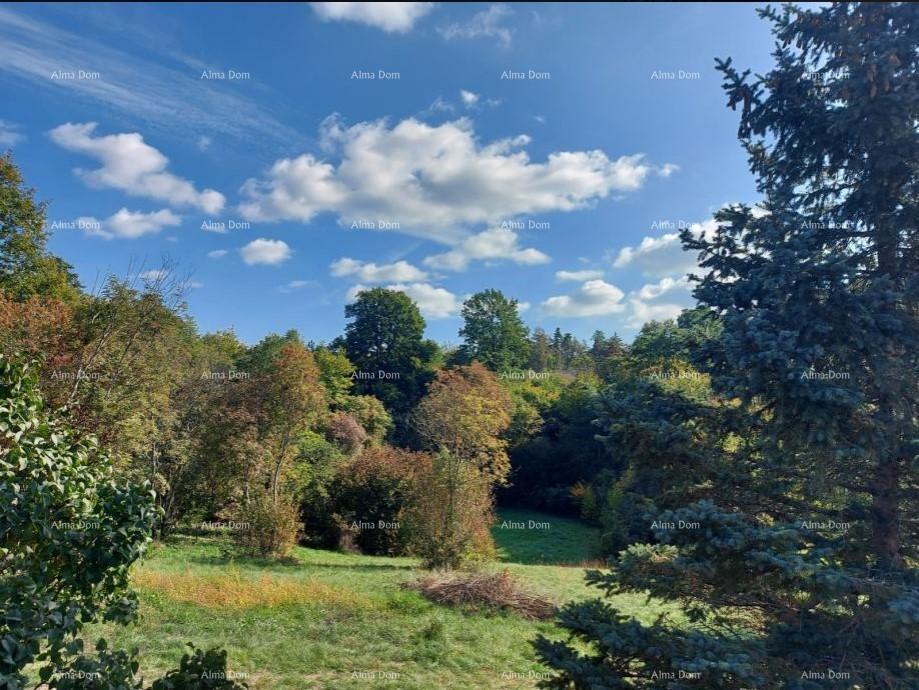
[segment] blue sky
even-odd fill
[[[647,319],[670,317],[692,302],[685,274],[695,265],[673,236],[683,224],[706,233],[713,211],[724,203],[756,200],[755,187],[736,137],[737,114],[726,108],[713,58],[731,56],[740,65],[762,72],[770,66],[771,37],[751,4],[566,4],[307,3],[301,4],[230,4],[0,5],[0,148],[11,148],[29,183],[50,203],[51,249],[73,264],[88,287],[107,272],[154,271],[167,254],[190,277],[186,300],[202,331],[233,328],[246,343],[295,327],[309,340],[329,340],[343,331],[345,303],[364,285],[394,286],[416,299],[427,319],[429,337],[456,343],[461,301],[470,293],[493,286],[522,302],[526,323],[587,337],[597,328],[630,338]]]

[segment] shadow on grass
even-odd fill
[[[169,548],[198,547],[193,551],[183,550],[182,563],[216,566],[226,566],[230,565],[254,567],[261,569],[281,569],[306,567],[328,569],[390,571],[401,570],[411,570],[416,567],[412,564],[374,563],[375,556],[355,554],[362,556],[360,561],[336,563],[323,561],[321,555],[303,559],[293,556],[278,559],[274,559],[251,554],[240,549],[230,540],[219,535],[182,533],[172,535],[159,545]],[[327,553],[331,557],[346,555],[336,551],[317,549],[309,547],[313,554]]]
[[[525,565],[577,566],[597,563],[600,558],[600,530],[577,520],[524,509],[499,509],[497,521],[492,528],[492,535],[498,548],[500,561]]]
[[[250,566],[264,569],[294,567],[307,567],[311,569],[373,570],[378,571],[411,570],[416,566],[408,565],[380,564],[362,562],[348,563],[332,563],[312,561],[304,561],[293,558],[278,560],[235,554],[224,556],[214,556],[196,555],[185,558],[183,562],[192,563],[200,565],[223,565]]]

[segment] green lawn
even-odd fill
[[[134,569],[134,580],[141,599],[141,621],[127,629],[96,625],[88,638],[102,630],[117,647],[139,646],[143,673],[149,679],[176,665],[188,640],[201,647],[222,646],[228,650],[230,670],[244,674],[251,688],[278,690],[372,688],[426,689],[533,688],[544,669],[536,662],[529,643],[538,632],[562,635],[554,622],[528,622],[514,615],[465,612],[433,604],[415,592],[402,589],[399,585],[420,575],[414,559],[363,556],[300,548],[294,554],[297,563],[281,564],[234,556],[228,541],[219,537],[178,537],[167,544],[155,545],[146,560]],[[596,532],[576,522],[527,511],[504,511],[494,529],[502,560],[491,567],[507,569],[534,590],[560,603],[593,595],[583,583],[583,568],[551,563],[580,563],[595,556]],[[638,596],[618,597],[616,605],[649,623],[662,608]],[[501,528],[504,521],[540,523],[537,529]]]

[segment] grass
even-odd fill
[[[576,520],[548,515],[534,511],[518,509],[504,509],[499,512],[498,518],[492,529],[492,534],[499,549],[501,560],[525,564],[557,564],[577,565],[596,562],[600,556],[600,530],[586,525]]]
[[[564,632],[551,621],[528,621],[512,614],[471,612],[440,606],[399,585],[420,575],[415,559],[367,556],[298,548],[291,562],[275,563],[235,555],[225,537],[178,537],[166,544],[155,545],[143,563],[136,566],[132,576],[141,601],[140,622],[127,628],[94,625],[86,637],[89,641],[102,632],[118,647],[140,647],[141,671],[148,680],[177,665],[187,640],[200,647],[223,646],[228,650],[229,670],[244,675],[250,687],[259,690],[383,688],[403,689],[532,688],[546,670],[535,660],[530,643],[537,633],[561,637]],[[578,523],[527,511],[503,511],[494,531],[502,559],[492,569],[506,568],[533,591],[560,603],[596,595],[583,584],[583,568],[570,565],[595,558],[596,532]],[[616,597],[615,606],[650,623],[663,608],[637,595]],[[501,521],[526,522],[532,519],[549,527],[517,529],[501,528]]]

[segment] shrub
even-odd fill
[[[77,435],[62,414],[48,412],[38,392],[36,372],[0,354],[0,651],[0,689],[17,690],[30,686],[23,670],[32,665],[43,684],[50,684],[56,690],[129,690],[141,688],[136,651],[110,650],[104,638],[97,642],[94,655],[84,654],[83,625],[101,620],[125,625],[136,617],[137,597],[129,588],[128,572],[149,541],[157,511],[152,493],[146,486],[121,486],[115,482],[110,458],[100,450],[94,437]],[[179,684],[157,681],[152,689],[229,690],[245,687],[232,683],[216,684],[204,670],[225,670],[225,653],[213,650],[184,660]],[[166,678],[178,678],[174,670]]]
[[[361,455],[342,468],[336,481],[334,503],[336,512],[345,524],[344,533],[350,535],[354,543],[364,554],[400,554],[406,551],[408,544],[407,534],[403,526],[403,512],[410,500],[414,475],[430,466],[431,460],[429,455],[386,446],[380,446],[365,450]]]
[[[233,673],[226,670],[226,650],[212,649],[205,652],[189,644],[192,653],[183,655],[179,669],[170,671],[167,675],[152,684],[150,690],[241,690],[249,686],[245,683],[237,683],[233,678]]]
[[[110,459],[99,449],[95,438],[75,435],[66,420],[48,412],[37,389],[37,373],[0,355],[0,613],[0,687],[16,689],[25,686],[24,668],[35,663],[42,681],[74,663],[98,663],[82,657],[83,642],[78,637],[85,623],[103,618],[125,624],[134,618],[137,601],[128,586],[128,568],[141,555],[149,539],[155,512],[153,496],[147,487],[120,486],[114,481]]]
[[[411,501],[404,512],[404,522],[412,552],[422,558],[425,568],[456,568],[462,566],[474,566],[494,556],[495,549],[489,528],[494,520],[491,479],[476,468],[444,451],[433,458],[432,462],[419,470],[414,477]]]
[[[280,558],[286,556],[297,540],[299,529],[299,508],[295,501],[282,496],[274,500],[268,492],[258,491],[240,509],[239,519],[245,526],[236,532],[238,541],[243,548],[251,553],[268,558]]]

